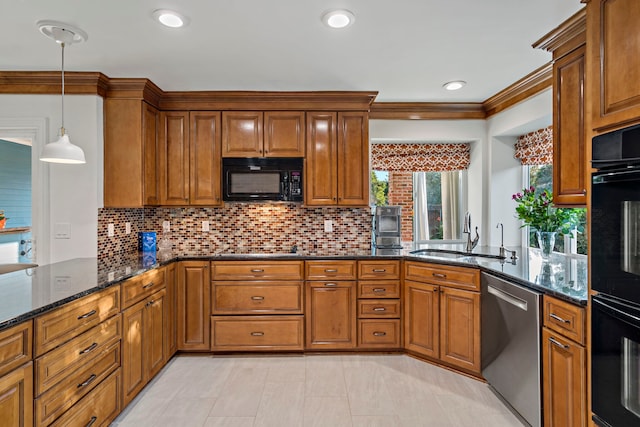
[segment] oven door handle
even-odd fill
[[[610,314],[619,319],[628,323],[632,323],[636,326],[640,326],[640,317],[632,314],[614,306],[620,304],[607,299],[606,297],[600,296],[595,296],[591,299],[593,303],[602,307],[606,311]],[[638,311],[632,307],[629,307],[633,310]]]
[[[636,169],[630,169],[628,170],[622,170],[607,172],[598,172],[593,174],[592,178],[593,184],[600,184],[613,182],[636,181],[640,180],[640,170]]]

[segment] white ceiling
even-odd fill
[[[578,0],[193,0],[0,0],[3,18],[0,41],[0,70],[60,70],[60,48],[36,29],[36,22],[45,19],[66,22],[87,31],[89,37],[87,42],[70,46],[65,50],[65,68],[70,71],[99,71],[110,77],[142,77],[150,79],[165,91],[230,90],[302,91],[327,90],[380,91],[376,101],[438,102],[482,102],[552,59],[548,52],[534,49],[530,45],[583,7]],[[355,24],[343,30],[329,29],[320,22],[323,11],[339,7],[351,10],[356,16]],[[188,16],[192,22],[183,29],[167,29],[152,20],[151,12],[159,8],[174,9]],[[456,92],[445,91],[441,85],[447,81],[465,79],[469,85]]]

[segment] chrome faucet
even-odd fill
[[[470,253],[477,245],[479,240],[478,227],[475,228],[476,235],[472,241],[471,236],[471,217],[469,212],[466,212],[464,220],[463,233],[468,234],[467,242],[466,247],[466,251]]]
[[[499,256],[502,257],[506,258],[506,251],[504,245],[504,228],[503,223],[499,222],[496,227],[497,228],[501,228],[501,244],[499,250]]]

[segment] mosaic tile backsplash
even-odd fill
[[[302,255],[333,255],[341,253],[362,253],[371,249],[371,213],[369,208],[341,208],[337,207],[311,208],[293,204],[267,204],[231,203],[223,208],[155,208],[133,209],[105,208],[98,211],[98,258],[102,260],[112,257],[120,257],[137,251],[137,231],[156,231],[159,240],[162,236],[162,221],[170,221],[170,231],[168,235],[173,244],[173,252],[178,255],[202,255],[226,253],[276,253],[289,252],[294,244]],[[332,220],[333,232],[324,232],[324,220]],[[114,224],[114,237],[108,237],[108,227],[110,223]],[[208,221],[210,230],[202,231],[202,221]],[[125,222],[131,222],[131,233],[126,235]]]

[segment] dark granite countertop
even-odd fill
[[[0,275],[0,330],[36,316],[78,298],[108,287],[153,268],[180,260],[248,260],[271,259],[289,260],[340,259],[403,259],[475,267],[515,282],[576,304],[587,305],[587,258],[553,254],[549,260],[542,260],[538,249],[519,249],[516,261],[464,256],[459,257],[441,256],[409,253],[415,249],[445,247],[437,245],[423,245],[404,250],[400,256],[373,256],[370,251],[358,251],[335,253],[298,254],[284,253],[263,253],[257,252],[205,254],[199,253],[174,255],[143,256],[138,253],[123,257],[112,257],[101,262],[94,258],[81,258],[8,273]],[[498,247],[478,247],[472,252],[479,253],[498,254]]]

